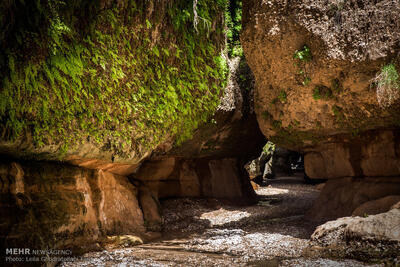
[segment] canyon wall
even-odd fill
[[[3,159],[0,165],[1,193],[0,211],[2,220],[0,232],[0,244],[2,248],[23,247],[29,247],[33,249],[53,249],[68,248],[77,252],[96,248],[95,243],[108,235],[113,235],[133,233],[145,238],[145,228],[143,224],[143,213],[137,199],[138,193],[138,188],[131,184],[126,177],[101,171],[91,170],[53,162],[35,162],[9,161]]]
[[[241,39],[245,55],[256,81],[255,102],[255,110],[260,128],[266,137],[281,146],[305,153],[305,172],[311,178],[329,178],[328,185],[323,191],[315,209],[328,212],[334,208],[333,214],[339,216],[350,215],[355,208],[344,213],[339,211],[341,205],[347,205],[345,200],[357,194],[358,183],[370,183],[362,177],[371,177],[376,183],[383,182],[389,188],[393,182],[400,183],[400,152],[399,148],[400,108],[400,82],[399,78],[400,62],[400,4],[396,1],[311,1],[307,0],[293,1],[268,1],[246,0],[243,4],[243,28]],[[365,191],[362,201],[357,200],[358,205],[390,193],[399,193],[384,190],[377,195],[372,188],[369,192]],[[342,196],[342,200],[328,197],[336,194]],[[388,184],[386,178],[392,179]]]
[[[243,58],[230,61],[224,51],[226,37],[224,15],[226,2],[202,0],[194,3],[188,1],[91,1],[81,0],[64,6],[56,1],[43,1],[43,5],[29,2],[9,1],[0,4],[0,25],[5,29],[0,36],[1,51],[0,58],[1,85],[0,96],[0,140],[1,214],[0,247],[63,248],[72,249],[77,252],[94,249],[109,235],[135,234],[145,240],[163,229],[158,199],[169,197],[208,197],[227,198],[242,203],[254,200],[255,195],[243,166],[247,160],[258,153],[266,139],[259,129],[253,106],[253,78]]]
[[[94,1],[80,0],[65,6],[61,2],[45,1],[42,5],[31,2],[8,1],[0,3],[0,24],[3,31],[0,36],[1,49],[0,66],[1,75],[0,108],[0,153],[14,157],[38,160],[63,160],[97,169],[109,168],[106,163],[137,164],[150,155],[155,148],[165,143],[179,144],[188,139],[199,125],[210,120],[217,107],[226,84],[228,69],[222,50],[225,45],[224,20],[225,2],[197,1],[195,6],[187,1]]]

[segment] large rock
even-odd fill
[[[393,195],[398,195],[400,191],[400,183],[399,178],[390,177],[364,178],[349,178],[333,179],[329,179],[326,183],[317,199],[308,214],[309,218],[319,221],[320,220],[327,220],[352,215],[357,209],[362,210],[361,205],[368,205],[372,201],[379,205],[375,206],[375,210],[387,211],[390,207],[386,202],[379,199]]]
[[[377,91],[372,81],[380,72],[383,65],[393,62],[398,72],[400,68],[398,54],[400,42],[400,4],[396,1],[333,1],[329,2],[321,0],[280,1],[276,0],[269,1],[247,0],[243,2],[243,29],[241,40],[247,61],[254,74],[256,83],[255,108],[261,131],[277,145],[296,150],[306,151],[305,166],[307,174],[314,178],[330,178],[350,176],[400,176],[398,150],[400,111],[399,98],[389,106],[382,109],[378,102]]]
[[[201,0],[196,6],[186,1],[112,1],[104,0],[93,2],[82,0],[70,5],[64,5],[60,2],[42,5],[31,2],[0,2],[0,12],[5,15],[0,18],[0,27],[5,30],[0,34],[0,41],[2,53],[0,64],[1,77],[0,106],[0,154],[21,158],[40,160],[62,160],[96,169],[107,169],[109,163],[120,163],[125,170],[116,172],[126,174],[135,171],[127,165],[137,165],[157,147],[163,146],[164,151],[169,151],[171,143],[185,141],[199,125],[210,120],[216,109],[226,84],[227,66],[220,54],[225,45],[224,18],[225,4],[210,5],[208,0]],[[198,23],[194,16],[197,11],[202,17],[205,23]],[[191,17],[182,17],[183,11]],[[17,18],[30,18],[25,21]]]
[[[352,215],[355,216],[361,216],[372,215],[386,212],[395,207],[397,207],[396,204],[400,202],[400,195],[390,195],[392,196],[387,196],[379,199],[366,202],[361,205],[353,211]]]
[[[253,199],[255,195],[248,178],[240,161],[234,158],[212,159],[174,159],[168,158],[164,160],[146,161],[136,174],[130,177],[134,180],[139,180],[154,192],[155,196],[159,198],[176,197],[206,197],[225,198],[242,202],[246,202]],[[173,167],[166,163],[174,163]],[[160,170],[155,173],[153,170]]]
[[[153,157],[161,157],[166,154],[170,156],[189,158],[231,158],[233,157],[247,159],[258,156],[262,148],[265,144],[266,140],[258,125],[253,103],[254,93],[254,77],[244,58],[237,57],[228,59],[229,71],[229,79],[220,103],[210,122],[203,124],[196,130],[191,138],[179,146],[174,147],[165,154],[164,147],[154,152]]]
[[[334,139],[329,142],[317,145],[312,148],[306,148],[305,161],[306,173],[311,178],[333,178],[353,176],[359,177],[362,176],[376,177],[400,175],[400,140],[399,136],[400,132],[398,130],[392,131],[386,131],[372,132],[364,134],[363,137],[357,140],[347,139]]]
[[[0,164],[1,191],[0,196],[0,216],[2,220],[0,227],[0,237],[1,247],[29,247],[33,249],[51,248],[52,249],[63,248],[83,250],[94,248],[90,246],[106,235],[119,234],[133,234],[142,235],[146,232],[143,223],[143,215],[137,199],[138,191],[125,177],[101,171],[89,170],[71,166],[54,163],[14,162],[4,162]]]
[[[374,259],[383,259],[387,260],[391,258],[393,259],[399,256],[400,246],[400,228],[399,224],[400,218],[400,209],[393,209],[388,212],[370,216],[365,218],[359,217],[347,217],[341,218],[335,221],[330,221],[318,227],[312,235],[311,239],[317,244],[322,247],[327,255],[338,257],[350,257],[366,261]]]
[[[243,58],[229,59],[230,73],[230,78],[219,106],[211,122],[201,125],[194,133],[193,137],[179,146],[174,147],[167,152],[164,146],[158,147],[149,159],[144,162],[131,177],[140,180],[145,184],[160,198],[179,196],[194,197],[206,197],[227,198],[243,202],[253,201],[255,196],[247,174],[244,169],[244,165],[248,160],[257,156],[265,143],[265,139],[258,126],[252,101],[254,91],[252,74]],[[247,80],[246,84],[240,81]]]

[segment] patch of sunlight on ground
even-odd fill
[[[290,192],[289,191],[288,189],[275,188],[271,187],[260,187],[256,192],[258,195],[269,196],[282,194],[286,194]]]
[[[250,213],[243,211],[234,211],[226,210],[223,208],[219,208],[221,209],[204,213],[199,217],[202,219],[210,220],[211,226],[218,225],[223,225],[230,222],[242,220],[240,219],[244,218],[249,217],[252,215]]]

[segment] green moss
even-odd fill
[[[302,147],[303,146],[305,141],[310,141],[314,144],[317,144],[321,139],[322,141],[323,137],[316,133],[310,132],[305,132],[292,130],[281,128],[280,128],[276,135],[271,137],[270,140],[275,143],[281,146],[285,146],[289,147],[293,149]]]
[[[343,109],[340,107],[336,105],[333,105],[332,108],[332,112],[334,115],[337,121],[343,121],[344,117],[343,113]]]
[[[271,114],[266,110],[262,112],[262,117],[266,120],[272,120],[273,118]]]
[[[337,93],[341,93],[339,92],[343,91],[342,85],[341,84],[339,80],[337,79],[333,79],[331,82],[331,87],[333,91],[333,92]]]
[[[193,23],[193,4],[186,1],[176,1],[168,6],[167,13],[162,22],[165,32],[156,39],[152,34],[157,24],[157,18],[144,18],[142,14],[147,5],[142,1],[124,1],[122,6],[113,5],[102,9],[90,1],[81,0],[67,5],[59,1],[50,1],[51,5],[38,7],[30,3],[19,3],[18,9],[11,10],[17,18],[27,13],[35,22],[36,28],[32,28],[29,18],[26,23],[15,22],[14,29],[2,37],[1,41],[9,41],[0,62],[1,70],[4,74],[0,96],[0,108],[1,130],[4,139],[14,140],[26,132],[31,132],[37,147],[52,144],[62,144],[59,152],[66,152],[70,146],[76,146],[89,140],[122,156],[130,154],[140,145],[150,148],[157,146],[168,137],[175,136],[178,143],[191,136],[193,130],[213,114],[218,104],[220,95],[225,85],[228,68],[220,53],[223,43],[223,21],[217,19],[225,10],[225,1],[198,0],[197,12],[202,21],[194,30]],[[215,32],[210,27],[211,21],[217,21]],[[23,37],[23,42],[17,42]]]
[[[313,92],[313,96],[314,100],[321,100],[319,99],[328,100],[332,97],[332,92],[330,88],[323,86],[318,86],[314,88]]]
[[[282,104],[286,103],[287,101],[287,95],[285,91],[283,90],[279,93],[278,98]]]
[[[225,15],[227,27],[228,56],[232,57],[239,56],[243,56],[243,50],[241,45],[239,36],[242,28],[242,0],[229,0],[228,3]]]

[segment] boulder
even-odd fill
[[[317,227],[311,237],[314,243],[321,247],[326,256],[345,257],[350,257],[365,261],[370,261],[373,259],[393,259],[399,256],[400,246],[400,228],[399,224],[400,218],[400,209],[393,209],[387,212],[366,217],[346,217],[331,221]]]
[[[400,176],[400,156],[399,158],[400,144],[399,131],[386,130],[388,131],[375,131],[366,133],[359,139],[335,139],[328,143],[322,143],[311,148],[306,149],[305,158],[305,166],[307,175],[311,178],[336,178],[354,176],[358,177],[361,176],[375,177],[390,176]]]
[[[400,203],[400,195],[390,195],[392,196],[388,196],[374,200],[366,202],[361,205],[354,210],[352,214],[354,216],[361,216],[372,215],[386,212],[395,207],[396,207],[395,204]]]
[[[317,221],[335,219],[341,217],[352,215],[354,211],[362,205],[369,206],[373,203],[377,205],[374,209],[377,211],[380,210],[387,210],[390,208],[389,203],[379,199],[385,198],[386,201],[392,198],[388,196],[398,195],[400,191],[400,183],[399,178],[394,177],[356,178],[346,177],[348,178],[329,179],[326,183],[311,209],[307,214],[310,219]]]
[[[33,249],[51,248],[56,249],[66,248],[79,251],[84,250],[100,240],[106,235],[119,234],[132,234],[143,235],[145,231],[143,224],[143,214],[137,199],[138,189],[125,177],[101,171],[89,170],[57,163],[21,162],[7,162],[3,161],[0,165],[1,192],[0,197],[0,215],[3,219],[0,225],[0,247],[19,247],[23,244]]]

